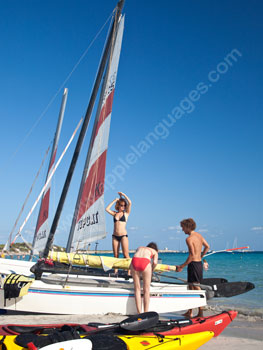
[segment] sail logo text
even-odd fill
[[[104,190],[104,184],[100,182],[96,184],[95,189],[95,198],[99,197],[103,194]]]
[[[105,92],[103,99],[103,104],[104,104],[107,98],[114,89],[115,87],[117,73],[116,71],[110,76],[107,90]]]
[[[36,237],[36,241],[40,240],[44,238],[46,238],[46,230],[39,232]]]
[[[98,211],[94,214],[88,215],[88,216],[84,218],[79,220],[77,230],[80,230],[83,229],[86,225],[87,227],[95,224],[98,224],[99,220],[98,219],[98,215],[99,215]]]

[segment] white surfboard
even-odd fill
[[[84,339],[77,339],[60,342],[53,344],[48,345],[39,349],[40,350],[91,350],[92,348],[92,342],[88,339]]]

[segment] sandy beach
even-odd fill
[[[220,336],[211,340],[200,348],[204,349],[217,350],[219,346],[221,350],[249,350],[262,348],[263,344],[263,320],[242,316],[238,316],[224,331]],[[49,315],[23,314],[7,313],[9,314],[0,315],[0,324],[37,324],[60,323],[78,323],[101,322],[106,323],[119,322],[126,318],[125,316],[115,314],[99,315]],[[205,315],[211,314],[210,312],[206,312]]]
[[[258,318],[258,319],[252,318],[254,317],[249,318],[244,316],[238,316],[217,338],[214,338],[200,348],[207,350],[217,350],[220,346],[220,350],[225,350],[229,349],[234,350],[250,350],[255,349],[262,348],[263,344],[263,320]]]

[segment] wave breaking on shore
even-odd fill
[[[219,313],[223,311],[235,310],[238,311],[238,317],[247,318],[249,318],[249,321],[259,321],[259,320],[263,321],[263,308],[256,308],[258,309],[252,308],[248,308],[236,305],[232,305],[222,304],[214,304],[206,307],[208,311],[209,310],[216,313]]]

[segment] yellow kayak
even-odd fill
[[[183,350],[193,350],[197,349],[212,338],[215,334],[212,332],[201,332],[192,334],[177,336],[155,336],[133,335],[125,335],[121,336],[111,335],[104,335],[103,333],[91,335],[90,339],[92,344],[92,349],[98,349],[103,348],[104,350],[107,343],[109,349],[124,349],[125,345],[127,350],[134,350],[158,348],[159,349],[170,350],[174,349]],[[0,350],[26,350],[28,347],[21,347],[15,343],[16,336],[7,336],[2,340],[5,346],[1,345]],[[81,339],[72,339],[74,340],[69,340],[63,343],[63,349],[69,348],[73,350],[79,350]],[[62,350],[59,342],[54,344],[46,345],[44,349]],[[115,341],[119,339],[119,343]]]
[[[129,270],[131,262],[131,258],[117,258],[105,256],[92,255],[75,253],[57,252],[49,252],[48,258],[54,261],[69,264],[87,266],[97,268],[103,268],[104,270],[108,270],[114,268]],[[176,271],[176,266],[174,265],[156,264],[155,271],[159,272]]]
[[[175,349],[182,350],[193,350],[197,349],[212,338],[214,334],[213,332],[203,332],[199,333],[191,334],[179,336],[166,336],[162,337],[158,336],[145,336],[141,335],[133,336],[119,336],[119,338],[123,340],[127,345],[127,349],[139,349],[150,349],[154,348],[169,350]]]

